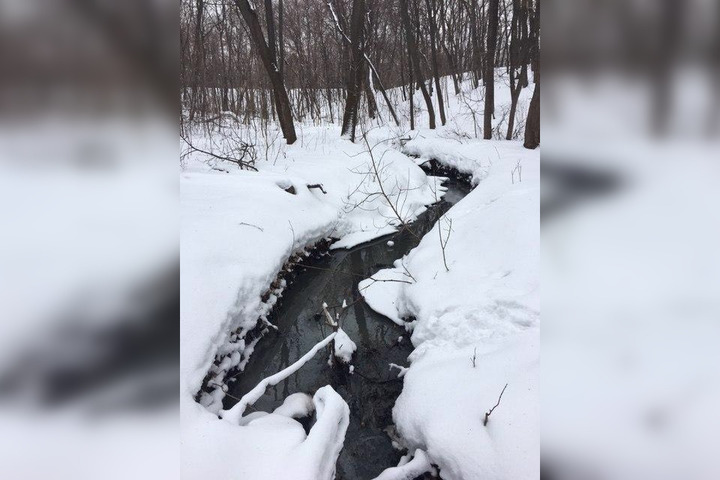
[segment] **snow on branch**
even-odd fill
[[[427,454],[422,449],[417,449],[412,460],[404,464],[389,468],[385,470],[373,480],[405,480],[419,477],[428,472],[434,472],[434,468]]]
[[[302,357],[290,366],[271,376],[264,379],[255,387],[251,391],[244,395],[238,403],[230,409],[221,412],[221,418],[238,425],[247,406],[254,404],[265,392],[268,387],[276,385],[296,372],[320,350],[329,344],[335,337],[337,333],[332,333],[316,345]]]
[[[346,42],[351,45],[352,43],[350,39],[345,33],[341,27],[340,24],[339,19],[333,7],[331,2],[328,2],[327,4],[330,11],[333,17],[335,25],[336,28]]]

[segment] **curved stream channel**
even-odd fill
[[[290,365],[331,332],[321,315],[323,301],[331,306],[341,305],[344,299],[350,305],[341,321],[341,327],[359,347],[353,356],[354,374],[348,374],[338,368],[329,368],[327,351],[320,352],[296,373],[270,389],[247,412],[258,410],[272,412],[289,394],[300,392],[312,394],[320,387],[329,384],[343,397],[350,407],[350,421],[343,449],[338,460],[336,478],[342,480],[365,480],[373,478],[386,468],[397,465],[401,455],[393,447],[385,428],[392,424],[392,408],[402,389],[402,379],[397,377],[398,371],[388,369],[391,362],[407,367],[407,357],[412,350],[408,333],[401,327],[370,309],[362,300],[351,303],[360,297],[357,283],[381,269],[391,267],[394,261],[409,252],[449,208],[470,192],[470,186],[449,180],[445,185],[448,190],[441,201],[429,207],[410,227],[415,235],[405,231],[381,238],[349,250],[338,250],[305,264],[274,309],[273,320],[279,332],[268,332],[258,344],[245,369],[229,387],[229,394],[239,399],[263,379]],[[237,401],[227,396],[226,409]],[[394,240],[394,247],[387,246],[388,240]]]

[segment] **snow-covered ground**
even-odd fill
[[[647,137],[653,116],[652,91],[646,79],[610,74],[588,80],[584,77],[563,76],[548,84],[556,90],[555,115],[542,127],[548,161],[543,165],[559,172],[581,172],[591,181],[558,213],[544,221],[542,250],[543,298],[542,440],[544,464],[559,478],[593,477],[599,479],[673,478],[720,479],[720,416],[716,413],[720,400],[720,340],[720,226],[716,212],[720,199],[717,139],[699,140],[714,90],[711,81],[703,82],[702,72],[678,70],[673,76],[677,96],[670,119],[673,138]],[[543,196],[557,199],[568,186],[543,181]],[[603,189],[603,175],[615,181]]]
[[[412,283],[362,281],[360,286],[369,306],[399,323],[415,318],[408,326],[415,349],[410,358],[411,364],[404,377],[404,387],[393,412],[398,431],[411,451],[419,448],[425,451],[445,479],[478,478],[537,478],[539,474],[539,170],[539,152],[526,150],[516,142],[480,141],[454,146],[446,140],[426,138],[423,142],[410,142],[407,147],[422,157],[431,157],[449,165],[471,169],[480,184],[444,216],[409,255],[396,262],[396,268],[381,271],[372,278],[406,280],[412,275]],[[483,426],[485,412],[492,408],[507,383],[500,404]]]
[[[339,239],[332,248],[348,248],[396,230],[401,223],[412,221],[445,190],[417,166],[434,146],[448,154],[438,160],[473,173],[481,186],[448,213],[453,223],[445,251],[450,272],[446,273],[438,244],[450,222],[441,220],[442,235],[434,228],[407,260],[417,282],[400,292],[394,283],[381,283],[383,289],[372,289],[381,297],[398,294],[404,299],[402,315],[410,312],[418,318],[412,340],[417,349],[394,415],[406,443],[426,451],[431,462],[439,465],[444,478],[460,478],[468,472],[494,472],[496,478],[526,478],[537,471],[537,401],[535,397],[537,294],[538,152],[525,151],[518,142],[472,140],[475,124],[463,105],[478,106],[479,91],[469,92],[464,103],[451,97],[448,127],[431,132],[374,127],[367,133],[368,144],[340,139],[338,125],[299,125],[299,141],[291,146],[282,145],[273,126],[263,137],[254,132],[262,153],[255,172],[241,171],[234,166],[203,161],[198,153],[186,158],[181,181],[182,208],[181,255],[181,403],[183,471],[186,478],[332,478],[347,424],[347,405],[330,386],[320,389],[311,401],[303,396],[306,412],[314,408],[317,420],[308,435],[291,414],[298,411],[297,396],[287,408],[269,414],[222,415],[223,382],[229,369],[243,368],[256,345],[248,333],[264,320],[286,285],[273,282],[287,260],[329,237]],[[486,428],[482,424],[483,412],[493,406],[505,382],[509,386]],[[192,142],[208,150],[207,136],[196,131]],[[415,160],[403,154],[399,138],[410,136],[405,153],[421,156]],[[197,395],[209,373],[210,391]],[[467,434],[471,418],[477,417],[479,428]],[[499,105],[510,97],[502,87],[498,93]],[[463,429],[446,428],[447,422],[463,423]],[[522,96],[521,111],[529,99],[532,88]],[[407,459],[413,469],[424,462]],[[327,193],[307,186],[320,184]],[[439,317],[449,327],[439,329]],[[470,361],[476,348],[476,368]],[[441,435],[456,434],[451,442]]]
[[[336,245],[348,247],[394,231],[401,221],[411,221],[436,199],[437,179],[428,176],[406,156],[388,146],[372,143],[375,165],[365,146],[339,138],[335,127],[316,127],[305,129],[302,143],[287,147],[274,163],[258,162],[259,172],[234,171],[228,173],[212,170],[196,157],[189,158],[181,180],[182,209],[181,276],[181,399],[184,470],[189,477],[216,471],[220,478],[278,478],[278,459],[295,458],[288,467],[298,479],[302,471],[297,455],[306,449],[313,432],[306,439],[300,423],[276,414],[240,427],[217,419],[224,393],[222,387],[226,371],[234,367],[243,367],[256,345],[245,337],[271,309],[285,285],[272,285],[276,276],[291,255],[312,247],[315,243],[328,237],[342,238]],[[324,414],[335,415],[338,423],[347,412],[335,404],[344,402],[329,386],[320,402],[335,405]],[[198,404],[194,399],[208,371],[212,373],[213,392],[201,394]],[[319,475],[318,464],[311,464],[306,471],[309,479]],[[379,177],[390,203],[380,194]],[[320,183],[326,192],[306,186]],[[273,291],[263,302],[263,293]],[[223,360],[213,366],[216,356]]]

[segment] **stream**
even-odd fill
[[[349,250],[333,250],[329,254],[305,263],[275,308],[271,320],[278,328],[278,332],[268,332],[258,344],[245,369],[229,386],[229,394],[239,399],[262,380],[292,364],[331,332],[322,315],[322,302],[332,306],[341,305],[344,299],[349,305],[342,316],[341,327],[359,347],[353,356],[354,374],[348,374],[346,369],[330,368],[326,351],[320,352],[296,373],[267,391],[248,411],[273,411],[290,394],[300,392],[312,394],[320,387],[329,384],[345,399],[350,409],[350,422],[337,464],[336,478],[340,480],[365,480],[374,478],[386,468],[397,465],[402,453],[393,448],[391,440],[385,429],[392,424],[392,408],[402,389],[402,378],[397,378],[398,370],[389,368],[390,363],[407,366],[407,358],[413,349],[407,331],[371,309],[360,298],[357,283],[381,269],[391,267],[394,261],[409,252],[449,208],[470,192],[469,184],[449,180],[444,184],[448,190],[441,201],[431,206],[409,227],[414,232],[402,231],[361,245]],[[225,409],[237,402],[228,395]],[[395,243],[392,247],[388,246],[389,239]],[[309,428],[309,418],[304,427]]]

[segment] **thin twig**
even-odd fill
[[[264,229],[256,225],[244,222],[240,222],[239,225],[252,227],[257,229],[262,232],[264,232]]]
[[[499,396],[496,404],[488,411],[485,414],[483,425],[486,427],[490,416],[493,412],[499,405],[503,394],[508,385],[507,383],[506,383]]]

